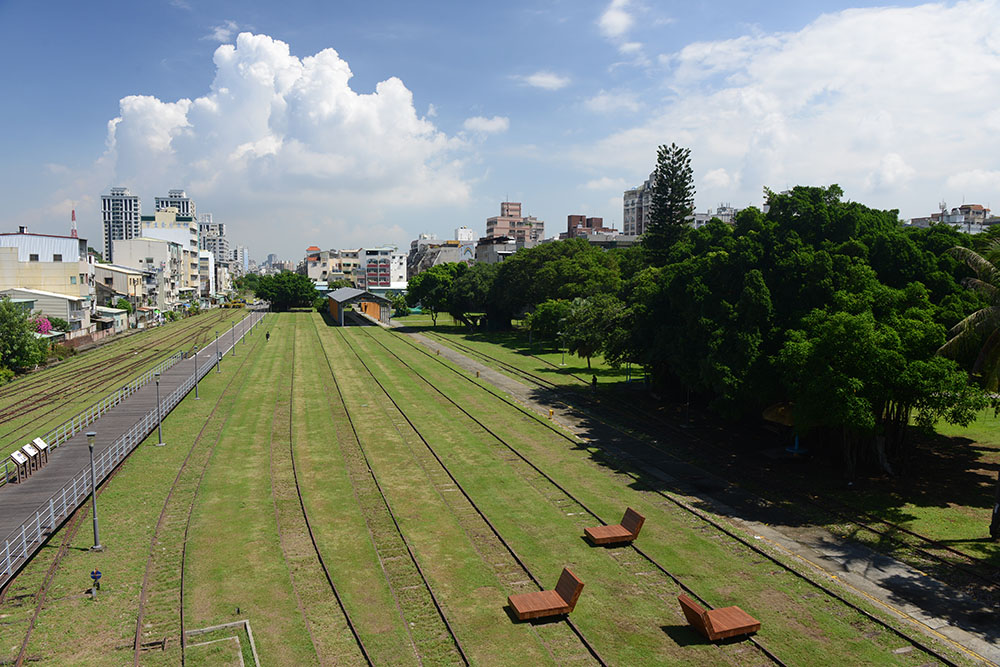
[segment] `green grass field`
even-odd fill
[[[273,315],[234,360],[204,378],[198,402],[190,394],[164,421],[165,448],[142,444],[98,497],[104,553],[90,553],[90,517],[84,514],[75,533],[65,525],[15,580],[0,607],[0,661],[14,660],[27,636],[26,657],[54,664],[132,664],[138,628],[141,664],[178,664],[182,632],[248,620],[263,665],[365,664],[355,633],[374,664],[477,664],[554,664],[595,662],[566,622],[515,623],[504,608],[508,594],[553,587],[562,567],[569,566],[586,584],[571,620],[608,664],[767,664],[768,660],[748,642],[709,645],[687,626],[676,602],[679,586],[629,548],[594,548],[581,538],[585,526],[618,521],[625,506],[633,506],[648,518],[637,545],[714,606],[739,605],[764,623],[758,638],[788,664],[922,664],[932,660],[918,649],[895,654],[908,643],[671,503],[587,447],[556,432],[551,424],[517,410],[384,330],[358,327],[330,328],[316,312]],[[196,665],[253,663],[247,632],[226,628],[188,639],[183,660]],[[85,595],[94,566],[105,572],[97,601]],[[46,596],[30,634],[28,629],[47,578]]]

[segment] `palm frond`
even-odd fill
[[[1000,272],[994,264],[978,253],[970,249],[960,246],[955,246],[948,250],[949,253],[970,267],[977,275],[981,280],[994,285],[1000,285]]]
[[[996,286],[988,282],[975,278],[968,277],[961,282],[964,286],[985,296],[991,303],[996,304],[1000,303],[1000,289]]]

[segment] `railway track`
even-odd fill
[[[295,317],[290,364],[282,366],[282,384],[287,378],[288,390],[287,400],[276,400],[269,443],[269,463],[271,479],[272,498],[281,549],[287,563],[297,604],[321,664],[352,660],[370,665],[374,664],[362,639],[344,604],[318,545],[304,500],[296,463],[293,406],[295,398],[296,352],[298,344],[297,332],[300,317]],[[344,646],[346,636],[334,636],[328,628],[320,627],[314,633],[306,606],[325,605],[326,599],[302,599],[310,594],[296,585],[296,571],[302,572],[303,576],[316,575],[308,569],[314,564],[318,565],[341,614],[354,646]],[[276,434],[279,446],[287,444],[287,459],[275,466]],[[294,489],[294,498],[285,493],[289,480]],[[360,652],[355,657],[347,654],[352,648]],[[280,442],[287,427],[287,443]]]
[[[177,646],[180,654],[175,656],[183,665],[185,658],[186,640],[184,630],[184,551],[193,508],[203,479],[213,452],[235,410],[237,398],[247,382],[249,375],[243,374],[240,388],[233,394],[230,389],[251,356],[245,353],[236,371],[231,375],[187,453],[169,489],[151,539],[138,605],[133,648],[133,665],[139,665],[143,651],[158,648],[165,653],[170,649],[169,659],[175,657],[172,646]],[[199,452],[199,448],[210,426],[219,428],[213,441],[206,451]],[[217,423],[216,416],[224,404],[222,424]],[[192,457],[197,451],[200,455],[192,466]],[[258,336],[252,344],[255,348],[262,337]]]
[[[453,661],[457,658],[462,664],[469,665],[469,659],[419,563],[394,514],[391,506],[371,466],[359,436],[357,427],[348,407],[328,353],[320,339],[320,344],[332,379],[334,392],[326,392],[335,423],[347,423],[352,436],[341,440],[344,457],[352,487],[368,528],[369,535],[384,574],[405,624],[416,656],[422,662],[423,655],[434,655],[440,660]],[[446,638],[436,630],[441,625],[446,632]]]
[[[785,501],[780,511],[813,521],[818,514],[824,524],[834,523],[846,527],[849,534],[851,525],[875,535],[884,543],[895,545],[891,552],[921,569],[935,568],[934,574],[980,601],[995,604],[1000,601],[1000,568],[989,561],[969,554],[889,520],[873,516],[866,511],[826,496],[821,499],[814,493],[797,486],[793,480],[786,478],[780,491],[768,483],[774,471],[766,471],[757,466],[744,466],[731,458],[732,449],[725,449],[717,442],[667,420],[653,416],[647,411],[637,411],[634,405],[616,397],[602,396],[600,404],[591,396],[582,392],[575,394],[573,402],[577,407],[582,402],[590,407],[583,411],[590,417],[679,462],[700,468],[705,465],[704,448],[709,446],[718,454],[710,464],[717,469],[721,465],[727,472],[726,479],[729,489],[735,489],[731,479],[753,476],[758,488],[770,488],[768,496],[750,490],[743,484],[738,489],[742,494],[752,494],[755,500],[773,509],[777,507],[775,497]],[[467,345],[431,332],[433,338],[481,360],[533,385],[560,395],[565,394],[565,387]],[[679,440],[688,443],[697,443],[701,456],[680,457],[673,449],[661,446],[656,428],[667,430]],[[801,510],[795,511],[804,502],[814,510],[814,516],[804,516]],[[609,409],[619,415],[620,419],[610,421],[605,414]],[[588,381],[573,374],[566,374],[586,386]],[[649,428],[635,428],[637,422],[645,422]],[[551,365],[547,360],[531,355],[542,362]],[[952,570],[950,575],[941,570]]]
[[[639,484],[649,492],[661,497],[679,510],[695,517],[744,547],[778,566],[784,571],[816,588],[826,595],[831,597],[927,654],[947,665],[956,665],[954,661],[926,643],[912,637],[848,599],[843,595],[816,581],[788,565],[768,552],[700,510],[691,506],[673,495],[662,490],[650,487],[633,468],[636,458],[623,451],[623,457],[606,461],[622,468],[635,484]],[[395,339],[404,343],[480,389],[536,420],[538,416],[517,403],[477,382],[475,378],[455,368],[405,336],[396,336]],[[426,384],[453,404],[462,412],[466,412],[462,406],[447,396],[433,383],[424,379]],[[574,445],[578,444],[575,439],[556,427],[545,424],[554,432]],[[404,360],[369,333],[376,342],[419,376]],[[594,455],[599,458],[609,459],[607,454],[602,451]],[[518,457],[523,456],[518,452],[514,452]],[[547,477],[543,471],[537,471]]]

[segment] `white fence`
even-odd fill
[[[89,466],[80,471],[7,536],[0,548],[0,588],[4,585],[44,542],[51,533],[84,501],[91,491],[90,472]],[[157,409],[155,407],[109,447],[94,458],[94,465],[97,479],[102,480],[130,454],[157,426]],[[105,403],[130,387],[131,383],[49,434],[60,432],[64,442],[124,399],[124,396],[112,403]],[[160,401],[159,412],[164,415],[174,408],[195,385],[195,377],[193,373],[168,396]],[[239,332],[239,339],[220,351],[222,356],[229,352],[245,335],[263,320],[265,313],[255,312],[225,333]],[[215,363],[207,363],[198,368],[198,379],[202,378],[213,369]],[[170,368],[166,360],[156,368]],[[136,380],[138,382],[155,371],[154,369]],[[99,411],[95,411],[99,406],[105,406]]]

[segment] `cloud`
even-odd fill
[[[214,26],[209,34],[202,39],[224,43],[231,41],[233,35],[237,33],[240,28],[238,24],[231,20],[226,20],[221,24]]]
[[[163,101],[151,96],[132,95],[121,99],[119,116],[108,123],[107,150],[97,164],[110,184],[126,184],[147,200],[171,187],[184,187],[199,204],[199,211],[213,211],[221,221],[241,223],[230,227],[250,245],[261,249],[305,247],[305,221],[348,221],[354,230],[343,238],[357,238],[364,229],[384,229],[386,234],[399,233],[399,227],[383,220],[394,211],[462,204],[469,199],[469,186],[462,173],[469,148],[461,139],[447,136],[415,111],[412,92],[395,76],[378,83],[373,92],[361,93],[350,88],[351,68],[332,48],[304,58],[291,55],[288,44],[264,35],[241,33],[233,44],[219,45],[214,54],[215,77],[208,92],[192,100]],[[381,239],[406,242],[406,238]]]
[[[601,90],[597,95],[585,101],[585,106],[590,110],[599,113],[612,113],[620,111],[636,112],[642,107],[636,98],[635,94],[627,91],[609,91]]]
[[[1000,147],[1000,92],[994,84],[1000,74],[1000,51],[991,28],[1000,22],[1000,2],[968,0],[953,3],[849,10],[823,15],[797,32],[750,34],[726,40],[693,43],[659,58],[666,71],[655,90],[660,101],[654,114],[573,153],[573,158],[602,169],[623,169],[639,182],[654,166],[656,145],[673,142],[691,148],[700,208],[725,200],[737,205],[760,203],[763,186],[780,189],[797,184],[841,184],[848,197],[886,208],[899,208],[906,218],[935,210],[940,198],[988,202],[997,190]]]
[[[633,19],[631,15],[628,11],[629,0],[613,0],[601,15],[598,21],[598,26],[605,37],[612,40],[623,38],[633,25]]]
[[[592,180],[588,182],[583,186],[585,189],[602,191],[609,190],[624,191],[627,187],[625,180],[621,178],[602,177],[602,178]]]
[[[526,84],[530,86],[548,90],[557,90],[566,87],[571,82],[568,77],[561,76],[549,71],[539,71],[530,75],[520,77],[516,77]]]
[[[509,121],[508,117],[496,116],[489,118],[478,116],[466,119],[463,124],[465,130],[486,134],[495,133],[502,133],[509,129]]]

